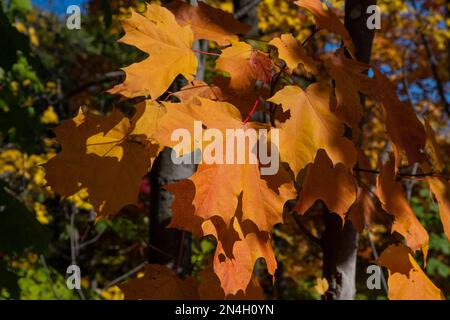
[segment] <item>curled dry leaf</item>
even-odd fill
[[[388,298],[392,300],[441,300],[445,299],[441,291],[433,284],[414,259],[409,248],[400,244],[398,245],[390,245],[381,255],[378,260],[379,264],[387,268],[389,273],[388,284]]]
[[[166,7],[175,15],[176,19],[181,26],[188,25],[193,29],[195,39],[205,39],[215,41],[220,45],[228,45],[232,41],[238,41],[236,34],[245,34],[250,30],[250,26],[244,24],[234,19],[233,14],[212,7],[202,2],[198,2],[198,6],[193,6],[185,2],[177,0],[170,2]]]
[[[178,75],[182,74],[187,80],[192,81],[197,69],[197,60],[192,48],[194,37],[190,26],[180,26],[175,19],[174,15],[167,9],[153,3],[148,5],[146,10],[142,15],[131,9],[131,17],[122,22],[125,34],[119,41],[136,47],[149,54],[148,58],[124,68],[126,75],[126,80],[108,91],[114,94],[121,94],[128,98],[150,95],[152,99],[158,99],[169,87]]]

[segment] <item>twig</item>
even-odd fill
[[[313,32],[302,42],[302,46],[305,46],[314,36],[319,30],[320,32],[320,29],[319,28],[315,28]]]
[[[87,246],[96,242],[101,237],[104,232],[104,230],[102,230],[102,231],[98,233],[95,237],[90,240],[84,242],[79,245],[78,248],[79,250]]]
[[[61,97],[56,101],[55,100],[54,105],[58,105],[62,102],[78,94],[91,87],[98,85],[102,83],[109,82],[115,79],[124,77],[125,73],[122,71],[112,71],[114,72],[109,72],[97,78],[96,80],[90,81],[78,87]]]
[[[132,275],[144,267],[147,263],[148,262],[142,262],[142,263],[132,269],[126,273],[116,278],[110,282],[102,289],[99,291],[103,291],[113,286]]]
[[[397,176],[409,178],[422,178],[430,176],[443,178],[448,179],[445,175],[433,172],[429,172],[425,173],[397,173]],[[372,169],[357,168],[353,168],[354,171],[376,174],[380,174],[380,171]]]
[[[53,282],[48,266],[47,266],[45,258],[43,254],[41,254],[40,257],[41,262],[45,270],[46,276],[48,281],[53,295],[57,300],[61,300],[61,297],[58,296],[54,288]]]
[[[408,201],[411,199],[413,188],[416,183],[416,181],[414,180],[410,180],[406,185],[406,196]],[[415,162],[413,166],[412,174],[416,174],[419,167],[419,163]]]
[[[372,251],[375,261],[378,261],[379,256],[374,242],[372,238],[371,233],[368,226],[365,223],[366,232],[367,230],[368,237],[371,247]],[[383,272],[381,269],[381,277],[383,288],[386,294],[387,296],[388,294],[388,289],[386,280]]]
[[[299,217],[297,212],[293,211],[292,214],[292,216],[297,224],[299,228],[310,241],[316,245],[318,245],[320,248],[322,244],[322,243],[321,239],[318,238],[311,233],[303,224],[300,217]]]
[[[246,5],[240,9],[235,13],[234,14],[234,18],[236,19],[240,19],[243,17],[256,6],[262,1],[260,0],[253,0]]]
[[[447,101],[445,95],[445,91],[437,69],[437,62],[431,50],[428,40],[425,35],[423,31],[422,31],[425,26],[422,19],[421,12],[420,14],[415,0],[410,0],[411,3],[414,9],[414,14],[416,18],[419,23],[419,28],[416,32],[420,33],[421,42],[425,49],[432,74],[434,79],[436,83],[438,93],[448,115],[450,115],[450,105]]]

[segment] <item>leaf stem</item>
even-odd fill
[[[253,115],[257,108],[260,102],[259,98],[258,97],[255,101],[255,102],[250,112],[244,121],[243,124],[246,124],[249,120],[252,115]]]
[[[201,50],[192,49],[192,51],[197,53],[213,56],[219,56],[221,55],[217,53],[209,52]]]

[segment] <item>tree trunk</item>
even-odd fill
[[[192,164],[184,164],[176,165],[171,160],[171,155],[172,149],[165,148],[158,156],[149,175],[151,188],[150,199],[150,219],[149,242],[149,263],[167,264],[173,267],[179,275],[184,276],[191,273],[191,234],[181,230],[166,228],[172,217],[171,206],[173,199],[171,193],[163,189],[163,185],[190,177],[195,172],[196,166]],[[203,80],[205,69],[205,63],[202,55],[197,54],[199,65],[197,72],[196,79]],[[208,50],[203,46],[205,42],[196,41],[194,44],[194,49]],[[191,5],[198,5],[196,0],[191,0]],[[163,4],[171,1],[162,1]]]
[[[337,215],[329,212],[324,212],[324,219],[325,229],[322,240],[323,260],[323,274],[329,284],[329,288],[325,295],[326,299],[341,300],[350,300],[354,299],[356,291],[355,285],[356,265],[358,242],[358,235],[352,224],[348,219],[343,227],[341,218]],[[370,59],[374,30],[367,29],[367,7],[376,4],[376,0],[346,0],[345,5],[345,25],[352,39],[356,49],[355,55],[357,59],[362,62],[368,63]],[[364,102],[364,97],[360,97],[363,104]]]
[[[258,21],[259,23],[258,15],[257,6],[260,1],[254,0],[233,0],[234,12],[237,19],[241,22],[251,26],[251,30],[249,31],[248,35],[255,36],[258,34]]]

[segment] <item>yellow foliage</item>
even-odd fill
[[[49,224],[50,220],[49,219],[48,213],[46,208],[43,204],[39,202],[35,202],[34,205],[34,210],[36,215],[36,219],[42,224],[45,225]]]
[[[73,202],[76,207],[81,210],[85,210],[88,211],[93,210],[93,206],[89,203],[89,195],[86,189],[83,189],[73,195],[68,197],[67,199],[72,202]]]
[[[41,116],[40,121],[44,124],[55,124],[59,122],[59,120],[58,116],[54,110],[53,106],[49,106],[44,112]]]
[[[108,289],[101,292],[100,295],[102,297],[105,299],[110,300],[122,300],[124,299],[124,295],[117,285],[109,288]]]

